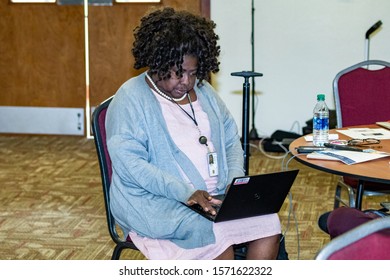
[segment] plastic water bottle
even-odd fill
[[[323,146],[325,142],[326,143],[329,142],[329,110],[326,103],[325,102],[325,95],[323,94],[318,94],[317,97],[317,103],[313,111],[313,144],[316,146]]]

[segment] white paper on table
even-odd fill
[[[349,165],[360,163],[377,159],[390,156],[390,154],[376,151],[371,149],[371,152],[359,152],[342,150],[338,150],[328,149],[330,150],[318,151],[307,154],[307,158],[310,159],[333,160],[337,160]]]
[[[329,134],[329,138],[327,139],[331,140],[335,140],[339,139],[339,135],[337,134]],[[307,142],[312,142],[313,140],[313,135],[305,135],[304,138]]]
[[[381,140],[388,139],[390,139],[390,130],[389,130],[382,128],[351,128],[349,129],[342,130],[338,130],[336,131],[340,133],[350,137],[354,139],[362,139],[373,138]]]

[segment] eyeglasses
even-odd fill
[[[364,146],[371,145],[380,144],[381,141],[379,139],[371,138],[367,138],[365,139],[353,139],[349,140],[347,144],[351,146]]]
[[[364,139],[360,139],[342,140],[335,140],[330,142],[331,144],[340,145],[359,146],[366,146],[380,144],[381,141],[379,139],[371,138],[366,138]]]

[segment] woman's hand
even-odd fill
[[[196,190],[189,198],[186,204],[190,206],[195,204],[199,204],[205,212],[208,212],[212,214],[212,215],[216,215],[216,212],[213,206],[213,205],[217,205],[221,203],[221,201],[217,199],[212,198],[212,197],[208,192],[200,190]]]

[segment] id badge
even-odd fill
[[[211,152],[207,154],[207,158],[209,174],[210,177],[218,176],[218,168],[217,153],[215,152]]]

